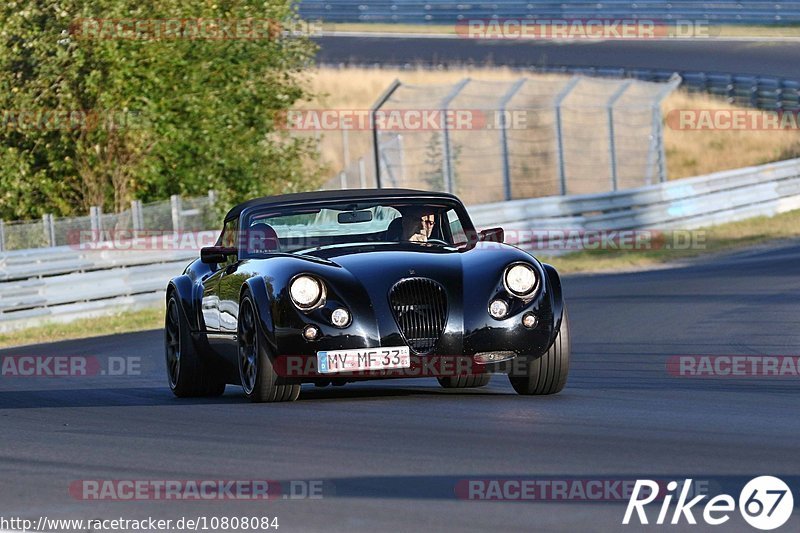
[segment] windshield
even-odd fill
[[[349,244],[406,242],[429,246],[461,246],[467,244],[467,230],[472,227],[463,209],[459,205],[440,201],[424,201],[375,199],[377,200],[318,205],[311,207],[298,206],[290,208],[256,210],[248,214],[242,224],[243,234],[242,245],[245,256],[254,257],[276,252],[296,252],[323,247]]]

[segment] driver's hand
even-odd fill
[[[409,239],[409,241],[414,242],[427,242],[427,238],[424,234],[420,233],[414,233]]]

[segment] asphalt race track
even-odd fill
[[[58,378],[3,377],[0,389],[0,498],[3,516],[65,518],[278,516],[281,531],[536,531],[635,531],[646,528],[621,526],[624,502],[521,502],[469,501],[457,498],[455,488],[467,480],[495,478],[581,479],[694,478],[722,487],[763,474],[778,475],[796,489],[800,475],[798,398],[800,381],[796,378],[688,378],[669,375],[665,364],[671,355],[795,355],[799,354],[800,242],[739,253],[682,267],[636,273],[567,277],[564,284],[572,318],[574,351],[568,387],[557,397],[517,397],[503,376],[496,376],[486,390],[446,392],[431,379],[377,382],[324,389],[304,388],[299,401],[289,404],[248,404],[237,387],[229,387],[224,397],[212,400],[177,400],[168,391],[163,373],[161,330],[5,350],[0,355],[56,355],[141,358],[141,375]],[[320,482],[323,498],[264,501],[84,501],[68,492],[73,481],[106,480],[258,479]],[[723,530],[754,531],[735,512]],[[672,531],[712,529],[684,523]],[[786,530],[796,529],[800,513],[795,512]]]
[[[635,41],[611,40],[593,43],[583,42],[497,41],[454,38],[412,37],[324,36],[316,39],[320,46],[316,61],[328,64],[432,65],[487,64],[517,67],[544,66],[571,66],[633,68],[732,73],[776,76],[800,80],[800,42],[783,42],[704,39],[661,41]]]

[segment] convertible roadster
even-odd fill
[[[563,389],[567,378],[570,352],[568,319],[557,271],[521,250],[505,243],[502,228],[476,231],[462,203],[454,195],[413,190],[377,189],[302,193],[253,199],[229,210],[216,246],[203,248],[199,257],[167,285],[165,330],[166,366],[170,389],[179,397],[221,395],[227,383],[241,385],[247,398],[256,402],[297,400],[303,382],[323,386],[372,379],[432,376],[445,388],[479,387],[488,384],[491,374],[506,373],[514,390],[525,395],[553,394]]]

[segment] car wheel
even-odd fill
[[[165,350],[166,368],[169,386],[173,393],[179,397],[218,396],[223,395],[225,388],[225,382],[217,378],[214,374],[214,370],[202,361],[192,341],[189,331],[188,325],[181,306],[173,293],[168,301],[165,319]]]
[[[300,390],[300,384],[287,382],[276,374],[263,337],[254,303],[250,294],[246,292],[240,303],[238,326],[238,355],[241,384],[247,398],[253,402],[270,402],[293,401],[298,398]]]
[[[509,379],[512,386],[517,393],[523,395],[548,395],[560,392],[566,384],[569,367],[569,362],[571,350],[568,313],[565,306],[561,327],[552,344],[545,354],[538,358],[525,361],[521,375],[510,374]]]
[[[447,389],[454,388],[474,388],[486,386],[490,381],[491,375],[487,373],[485,374],[475,374],[450,377],[442,377],[436,378],[442,387]]]

